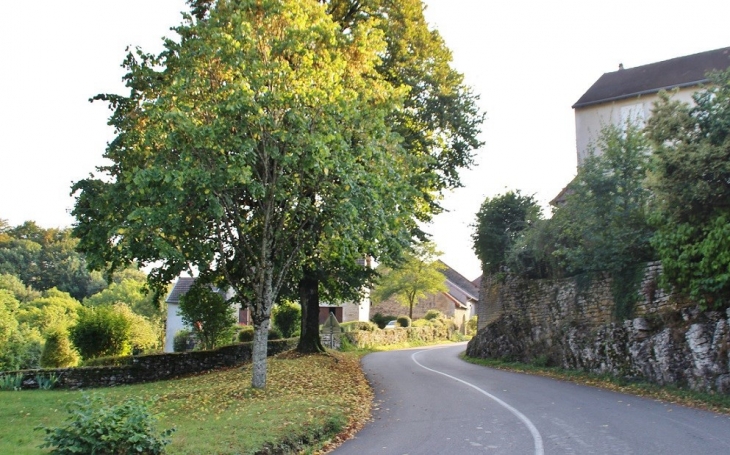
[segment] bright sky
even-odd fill
[[[471,249],[471,225],[482,201],[513,188],[535,196],[545,206],[575,174],[576,156],[572,105],[602,73],[616,70],[621,62],[627,68],[680,56],[730,46],[727,23],[730,7],[728,0],[696,0],[692,2],[669,0],[563,0],[557,3],[538,0],[427,0],[426,18],[441,33],[454,55],[454,64],[481,98],[481,107],[488,115],[483,131],[484,147],[478,151],[478,167],[462,174],[465,187],[446,196],[444,204],[450,213],[438,216],[429,230],[444,255],[443,260],[471,280],[480,274],[479,265]],[[73,200],[69,195],[70,184],[87,176],[101,161],[105,145],[112,137],[112,129],[105,124],[110,112],[103,103],[89,104],[87,99],[98,93],[124,93],[121,64],[127,45],[138,45],[150,52],[161,51],[161,36],[173,36],[167,29],[179,23],[185,0],[75,0],[71,2],[39,0],[10,2],[3,5],[3,25],[0,29],[0,196],[0,217],[14,226],[30,219],[45,227],[71,226]]]

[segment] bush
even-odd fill
[[[252,342],[254,338],[254,327],[249,325],[247,326],[243,326],[238,334],[238,341],[241,342]]]
[[[372,331],[378,328],[377,324],[367,321],[350,321],[339,324],[343,332],[358,331]]]
[[[191,331],[183,329],[178,331],[174,336],[173,343],[173,348],[174,352],[183,352],[188,351],[193,349],[195,344],[193,335]]]
[[[84,359],[94,358],[104,356],[118,356],[131,354],[131,343],[132,325],[130,320],[110,306],[103,306],[94,308],[87,308],[80,312],[77,324],[71,328],[70,333],[71,340]]]
[[[150,403],[134,398],[115,405],[110,405],[97,396],[91,397],[87,395],[81,400],[70,404],[67,409],[70,415],[66,420],[66,426],[55,428],[37,427],[46,433],[44,443],[39,448],[52,448],[51,453],[58,455],[86,454],[113,455],[132,453],[143,455],[155,455],[164,453],[164,447],[171,442],[168,438],[174,430],[170,429],[158,433],[154,427],[158,416],[150,414]]]
[[[467,323],[467,334],[471,334],[472,335],[476,334],[478,325],[478,319],[476,315],[471,317]]]
[[[406,328],[411,326],[411,318],[405,315],[399,315],[396,320],[399,326],[402,327]]]
[[[440,319],[444,319],[445,317],[444,313],[440,311],[435,309],[432,309],[427,311],[423,319],[427,320]]]
[[[388,315],[383,315],[380,313],[376,313],[371,319],[371,321],[377,325],[380,329],[383,329],[386,325],[389,322],[393,320],[397,319],[396,316]]]
[[[301,312],[301,307],[298,303],[285,300],[274,307],[272,311],[272,320],[275,327],[279,329],[284,338],[290,338],[296,335],[300,328],[302,310]]]
[[[283,338],[281,331],[276,327],[270,327],[268,334],[268,340],[278,340]]]
[[[11,391],[9,390],[17,391],[21,390],[23,377],[23,373],[15,373],[13,374],[7,373],[0,375],[0,390]]]
[[[57,328],[49,331],[46,335],[46,341],[40,359],[40,365],[44,368],[64,368],[78,365],[79,361],[79,354],[74,350],[68,335],[67,331],[61,328]]]
[[[92,359],[85,360],[82,362],[82,366],[119,366],[132,365],[134,357],[132,356],[108,356],[104,357],[100,357]]]

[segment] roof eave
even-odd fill
[[[573,109],[586,107],[616,101],[657,93],[663,90],[680,89],[703,84],[709,82],[709,79],[705,78],[700,80],[678,84],[636,92],[634,93],[624,94],[617,96],[580,103],[581,102],[575,103],[572,107]]]

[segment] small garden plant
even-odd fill
[[[86,454],[107,455],[135,454],[146,455],[164,454],[165,447],[170,441],[169,436],[175,431],[170,429],[159,432],[154,428],[158,417],[150,413],[151,403],[133,398],[112,406],[97,395],[85,395],[82,400],[69,404],[67,408],[70,415],[66,420],[66,425],[58,428],[37,427],[45,432],[45,442],[39,448],[51,448],[51,454],[58,455]]]

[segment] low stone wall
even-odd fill
[[[468,345],[467,354],[474,357],[508,359],[526,362],[537,360],[561,367],[686,387],[696,390],[730,393],[730,311],[700,311],[697,306],[661,292],[656,283],[661,268],[657,263],[648,264],[640,289],[632,320],[614,321],[614,307],[610,278],[595,279],[586,284],[576,279],[554,280],[528,280],[509,278],[500,284],[484,279],[479,317],[487,319]]]
[[[367,348],[404,343],[411,341],[415,341],[432,342],[442,340],[447,340],[451,337],[451,332],[445,324],[442,326],[431,325],[422,327],[397,328],[385,330],[363,331],[354,331],[342,333],[342,336],[347,338],[350,343],[359,348]]]
[[[22,389],[38,388],[36,377],[54,375],[59,379],[55,387],[73,389],[116,386],[120,385],[165,380],[217,369],[239,365],[252,361],[252,343],[240,343],[221,347],[208,351],[194,351],[178,353],[151,354],[132,357],[130,365],[82,367],[58,369],[24,370],[17,372],[6,372],[2,374],[14,374],[19,373],[23,374]],[[298,339],[268,341],[268,355],[273,355],[296,347]]]

